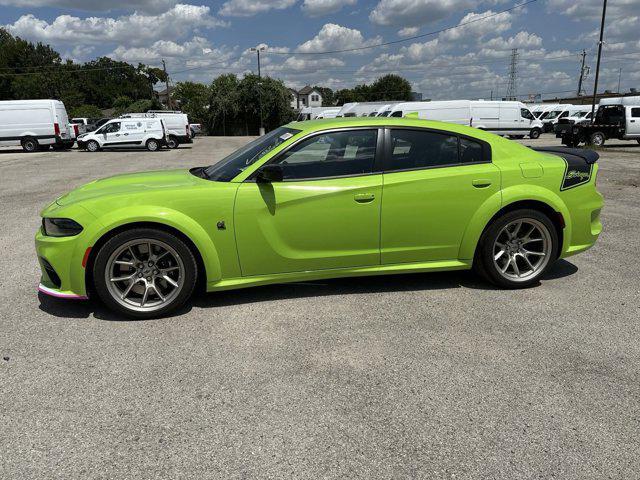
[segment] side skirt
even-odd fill
[[[285,273],[278,274],[231,278],[207,283],[207,291],[210,292],[272,284],[338,278],[413,273],[438,271],[467,270],[472,267],[472,261],[449,260],[447,261],[439,261],[386,265],[379,265],[367,267],[359,267],[340,269],[333,269]]]

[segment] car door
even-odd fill
[[[370,266],[380,264],[380,211],[382,187],[382,174],[374,172],[380,136],[377,128],[328,131],[307,136],[270,161],[270,165],[280,165],[283,175],[283,181],[264,183],[251,176],[238,187],[234,213],[237,247],[243,276]]]
[[[103,146],[108,147],[119,147],[123,140],[121,128],[121,122],[113,122],[106,125],[103,133],[104,137],[104,141]]]
[[[626,116],[626,132],[628,137],[635,138],[640,138],[640,107],[627,107]]]
[[[497,211],[500,204],[500,173],[498,168],[492,164],[490,147],[487,143],[468,137],[446,132],[423,129],[393,128],[386,132],[386,153],[383,165],[383,195],[381,219],[381,264],[392,264],[446,260],[456,260],[464,233],[470,221],[479,207],[489,200]]]
[[[140,145],[142,143],[143,129],[142,119],[133,119],[135,120],[123,121],[121,125],[121,139],[123,147],[131,147]]]

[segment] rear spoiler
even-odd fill
[[[596,163],[599,158],[599,154],[593,150],[583,149],[564,147],[530,147],[535,151],[555,154],[567,159],[567,156],[571,156],[578,157],[584,160],[589,165]]]

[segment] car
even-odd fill
[[[354,276],[474,269],[499,287],[513,288],[534,286],[555,261],[586,250],[595,244],[602,228],[600,217],[603,199],[596,189],[597,152],[569,149],[534,150],[507,139],[471,127],[410,118],[360,117],[292,122],[254,140],[212,166],[121,175],[92,182],[61,196],[42,211],[42,225],[34,238],[42,273],[40,292],[66,298],[98,297],[115,312],[134,318],[150,318],[165,315],[184,304],[200,284],[209,292],[269,284]]]
[[[96,152],[102,149],[129,148],[145,148],[150,151],[156,151],[167,143],[167,135],[163,119],[154,118],[133,118],[129,119],[117,119],[109,120],[96,130],[82,134],[77,137],[78,147],[91,152]]]

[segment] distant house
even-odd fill
[[[161,104],[167,107],[169,107],[168,101],[169,99],[168,91],[173,98],[174,88],[175,87],[169,87],[169,91],[167,88],[155,92],[157,96],[157,97]],[[172,98],[172,104],[173,104],[177,103]],[[174,106],[176,105],[171,105]]]
[[[291,104],[292,108],[299,110],[306,107],[321,107],[323,102],[321,93],[316,89],[307,85],[299,91],[289,88],[292,95]]]

